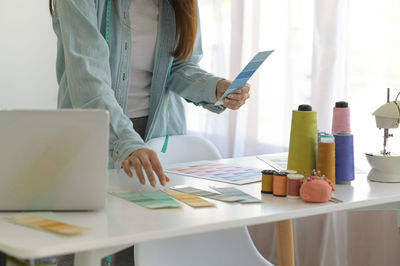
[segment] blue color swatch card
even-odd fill
[[[250,195],[234,187],[210,187],[213,189],[227,196],[236,197],[240,197],[243,199],[239,202],[242,203],[259,203],[263,201]]]
[[[253,58],[239,74],[236,78],[232,83],[231,85],[221,97],[215,104],[216,106],[221,105],[223,104],[223,100],[230,94],[234,92],[238,89],[244,87],[247,82],[250,78],[257,70],[261,65],[269,56],[274,50],[271,50],[267,51],[263,51],[256,54]]]

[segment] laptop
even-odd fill
[[[108,112],[103,110],[90,110],[65,109],[61,110],[24,110],[0,111],[0,211],[56,211],[98,210],[105,207],[107,183],[109,116]]]

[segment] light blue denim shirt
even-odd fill
[[[120,168],[122,162],[135,150],[146,147],[145,141],[157,137],[164,136],[168,130],[170,135],[186,134],[186,124],[184,110],[181,98],[217,113],[223,112],[224,108],[215,106],[216,96],[216,84],[221,78],[214,76],[199,68],[198,63],[202,55],[200,32],[198,34],[192,58],[187,61],[182,61],[172,58],[171,53],[175,47],[175,21],[173,9],[167,0],[160,0],[158,30],[152,81],[148,121],[144,141],[133,129],[131,121],[124,113],[127,103],[127,95],[130,82],[131,46],[129,8],[131,0],[117,0],[117,11],[112,7],[110,19],[110,40],[108,45],[105,39],[106,25],[106,10],[107,0],[55,0],[55,14],[53,18],[53,28],[58,38],[56,70],[59,85],[58,102],[58,108],[97,108],[109,110],[110,116],[110,148],[109,152],[110,166],[114,168]]]

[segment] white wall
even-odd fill
[[[55,72],[56,42],[56,38],[52,29],[51,20],[48,9],[48,0],[28,0],[10,1],[2,0],[0,11],[0,109],[27,108],[56,108],[57,87]]]

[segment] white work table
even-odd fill
[[[261,182],[236,187],[246,192],[262,199],[264,203],[254,204],[226,203],[210,200],[215,203],[217,207],[201,208],[193,208],[183,204],[181,208],[171,209],[150,210],[114,196],[108,195],[106,208],[98,212],[55,212],[56,217],[65,222],[92,228],[82,235],[69,237],[29,228],[10,223],[1,218],[7,216],[13,215],[17,213],[0,213],[0,251],[21,258],[37,258],[72,253],[82,257],[82,266],[87,258],[101,251],[105,254],[117,251],[123,247],[146,241],[237,227],[278,221],[327,213],[337,211],[349,210],[379,206],[378,208],[394,207],[393,203],[400,202],[400,183],[387,184],[383,183],[368,182],[365,175],[357,175],[355,180],[349,185],[337,185],[334,197],[343,201],[342,203],[306,203],[301,200],[274,197],[269,194],[261,194]],[[172,181],[167,186],[188,185],[204,188],[211,186],[232,186],[229,184],[184,176],[168,174]],[[135,180],[131,180],[122,173],[118,174],[114,171],[110,171],[110,179],[113,185],[120,183],[125,190],[137,190],[143,187]],[[268,165],[254,157],[239,158],[222,160],[222,162],[263,169],[272,169]]]

